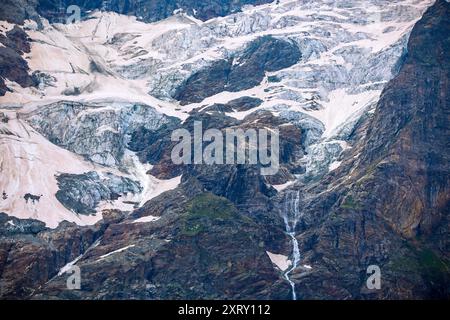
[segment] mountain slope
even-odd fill
[[[0,296],[7,298],[114,299],[381,299],[449,298],[448,214],[449,210],[448,142],[449,126],[449,2],[438,0],[419,18],[432,1],[397,0],[393,1],[255,1],[259,6],[242,7],[247,1],[202,4],[190,1],[167,2],[147,1],[159,9],[152,13],[136,2],[109,1],[106,10],[89,12],[83,21],[67,25],[50,22],[34,13],[50,14],[56,4],[50,1],[27,1],[28,6],[19,21],[2,22],[2,45],[19,59],[20,75],[29,75],[34,83],[22,83],[1,68],[5,89],[0,101],[1,174],[0,225]],[[171,159],[171,132],[181,128],[193,133],[195,121],[202,121],[204,129],[278,129],[280,133],[280,170],[273,176],[261,176],[261,165],[175,165]],[[66,290],[67,269],[74,264],[82,271],[82,290]],[[382,289],[366,289],[367,269],[371,264],[381,267]],[[101,1],[93,1],[86,8],[99,8]],[[187,11],[172,14],[174,5]]]
[[[437,1],[414,27],[408,45],[408,54],[399,73],[385,88],[374,115],[368,123],[366,136],[337,173],[326,178],[322,184],[309,190],[303,190],[307,195],[303,200],[303,219],[298,237],[305,261],[314,266],[318,266],[318,270],[308,276],[298,279],[298,293],[305,298],[335,298],[345,296],[363,298],[448,298],[450,277],[449,266],[449,173],[448,162],[449,156],[448,139],[450,123],[449,112],[449,57],[445,53],[449,49],[450,27],[448,17],[450,13],[450,4],[444,1]],[[365,269],[372,264],[380,266],[382,274],[382,289],[371,293],[365,289]],[[327,285],[319,290],[314,285],[320,279],[326,279]]]

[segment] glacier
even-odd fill
[[[53,227],[65,219],[80,224],[93,224],[101,218],[101,210],[108,207],[130,210],[163,192],[175,188],[181,179],[162,180],[147,174],[152,165],[143,163],[128,146],[129,136],[138,127],[155,130],[167,125],[175,127],[197,111],[245,97],[258,98],[263,102],[248,110],[235,110],[224,114],[239,120],[262,111],[267,111],[306,130],[306,156],[298,160],[307,170],[296,177],[303,183],[318,179],[329,171],[338,168],[340,157],[349,145],[345,142],[360,117],[370,115],[386,83],[395,76],[400,62],[406,53],[406,44],[412,27],[432,1],[428,0],[362,1],[295,1],[285,0],[255,6],[247,5],[239,12],[202,21],[180,10],[170,17],[156,22],[146,23],[135,17],[97,10],[81,21],[71,24],[50,23],[42,17],[42,23],[26,20],[23,28],[31,40],[31,51],[23,55],[38,82],[38,86],[24,88],[14,82],[5,80],[11,91],[0,97],[0,111],[11,119],[0,126],[0,136],[2,140],[0,162],[7,175],[2,178],[0,189],[11,196],[0,204],[0,211],[22,218],[38,218]],[[293,64],[275,71],[264,70],[264,78],[249,89],[228,91],[224,88],[198,102],[185,104],[177,100],[177,94],[194,75],[207,71],[218,61],[232,61],[233,65],[239,64],[250,43],[268,36],[294,44],[301,53],[300,59]],[[137,181],[139,187],[133,189],[136,194],[123,195],[123,199],[107,201],[98,206],[94,215],[83,216],[62,205],[55,196],[58,191],[57,177],[63,174],[81,175],[92,171]],[[35,207],[27,207],[21,196],[27,192],[43,197]],[[14,27],[10,23],[2,22],[2,34]]]

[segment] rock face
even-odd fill
[[[3,248],[0,265],[2,271],[2,297],[19,298],[112,299],[199,299],[203,298],[268,299],[283,299],[289,296],[289,288],[273,267],[265,251],[267,247],[274,251],[283,249],[282,230],[274,225],[268,228],[262,224],[261,218],[242,215],[231,201],[200,190],[198,182],[191,180],[183,184],[179,190],[164,194],[161,199],[152,201],[133,215],[126,218],[115,212],[104,212],[104,220],[93,227],[78,228],[75,232],[72,224],[61,224],[57,229],[49,230],[42,227],[24,230],[11,239],[11,224],[18,225],[17,218],[8,222],[4,215],[0,236],[0,243]],[[67,274],[58,271],[73,260],[81,268],[82,290],[67,290],[66,285]],[[12,270],[18,271],[27,266],[31,260],[36,267],[27,269],[20,281],[12,276]],[[137,216],[150,213],[161,216],[153,222],[138,222]],[[21,226],[35,222],[22,220]],[[33,253],[39,253],[39,260],[35,260]],[[166,206],[160,210],[161,202]],[[64,238],[65,246],[60,242]]]
[[[450,38],[450,3],[438,0],[425,14],[412,31],[408,46],[408,54],[398,74],[386,87],[373,117],[360,124],[367,127],[366,135],[338,172],[328,176],[317,186],[309,190],[301,190],[305,195],[301,201],[302,215],[297,237],[306,262],[316,267],[313,272],[303,277],[294,277],[299,295],[304,298],[358,298],[362,299],[381,298],[449,298],[450,292],[448,217],[450,200],[449,196],[448,137],[450,126],[448,115],[450,105],[449,90],[449,57],[445,52],[449,50]],[[365,287],[366,269],[369,265],[379,265],[382,273],[382,290],[369,290]],[[318,280],[324,286],[316,286]],[[356,159],[351,156],[360,153]]]
[[[220,16],[224,16],[239,11],[245,5],[255,5],[273,2],[269,0],[228,0],[224,1],[218,0],[209,1],[205,3],[191,0],[184,0],[180,1],[170,0],[146,0],[142,1],[132,0],[111,0],[107,1],[99,0],[90,1],[78,0],[63,1],[39,0],[22,0],[18,1],[10,0],[6,0],[2,8],[0,19],[21,24],[26,19],[39,19],[38,13],[53,22],[64,22],[66,17],[66,9],[71,5],[76,5],[80,7],[84,16],[86,11],[97,9],[106,10],[128,15],[133,15],[147,22],[154,22],[171,16],[173,12],[180,9],[198,19],[205,20]]]
[[[78,5],[84,10],[101,9],[138,17],[142,20],[148,22],[154,22],[169,17],[176,10],[182,10],[201,20],[207,20],[219,16],[223,16],[240,10],[243,5],[250,4],[259,4],[272,2],[269,0],[243,0],[233,1],[229,0],[223,1],[215,0],[205,3],[201,3],[197,1],[189,0],[176,1],[172,0],[165,1],[161,0],[130,1],[120,0],[100,1],[100,0],[85,2],[87,1],[63,1],[65,8],[72,4]],[[52,13],[58,9],[52,1],[39,1],[37,11],[45,17],[52,17]]]
[[[361,166],[380,165],[382,174],[389,177],[390,187],[395,189],[399,186],[408,186],[407,189],[399,190],[394,197],[403,201],[393,207],[386,198],[379,210],[386,212],[396,212],[396,216],[389,219],[397,225],[397,230],[406,237],[416,237],[422,235],[430,235],[435,226],[441,224],[441,220],[447,218],[443,214],[449,206],[449,184],[448,162],[450,155],[447,145],[450,126],[448,115],[450,108],[449,84],[450,66],[450,57],[444,53],[450,49],[450,20],[445,18],[450,12],[450,5],[444,1],[439,1],[424,16],[413,29],[408,46],[408,55],[398,75],[386,88],[380,101],[372,123],[368,129],[365,150],[361,158]],[[384,132],[380,136],[377,132]],[[412,190],[416,190],[412,196]]]
[[[0,272],[1,276],[0,295],[7,299],[18,299],[28,297],[33,294],[38,287],[57,275],[61,268],[87,250],[101,234],[101,228],[97,226],[82,228],[74,224],[66,223],[61,224],[58,229],[52,230],[45,228],[44,223],[34,220],[22,220],[0,213]],[[18,271],[21,276],[17,277]]]

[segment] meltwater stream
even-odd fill
[[[295,288],[295,283],[290,279],[290,275],[297,267],[300,261],[300,254],[298,242],[295,236],[295,232],[296,226],[300,217],[300,211],[299,207],[300,197],[300,191],[293,191],[286,194],[284,210],[283,211],[283,217],[285,224],[286,232],[291,239],[292,247],[292,263],[290,267],[286,271],[284,274],[284,278],[288,281],[291,286],[292,290],[292,299],[295,300],[297,299]]]

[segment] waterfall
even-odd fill
[[[295,283],[290,279],[290,275],[297,267],[300,261],[300,252],[298,242],[295,236],[295,231],[300,215],[299,203],[300,201],[300,191],[293,191],[286,194],[285,202],[285,206],[283,212],[283,218],[287,235],[291,238],[292,250],[292,263],[290,268],[284,273],[284,277],[289,283],[292,289],[292,299],[295,300],[297,299],[295,288]]]

